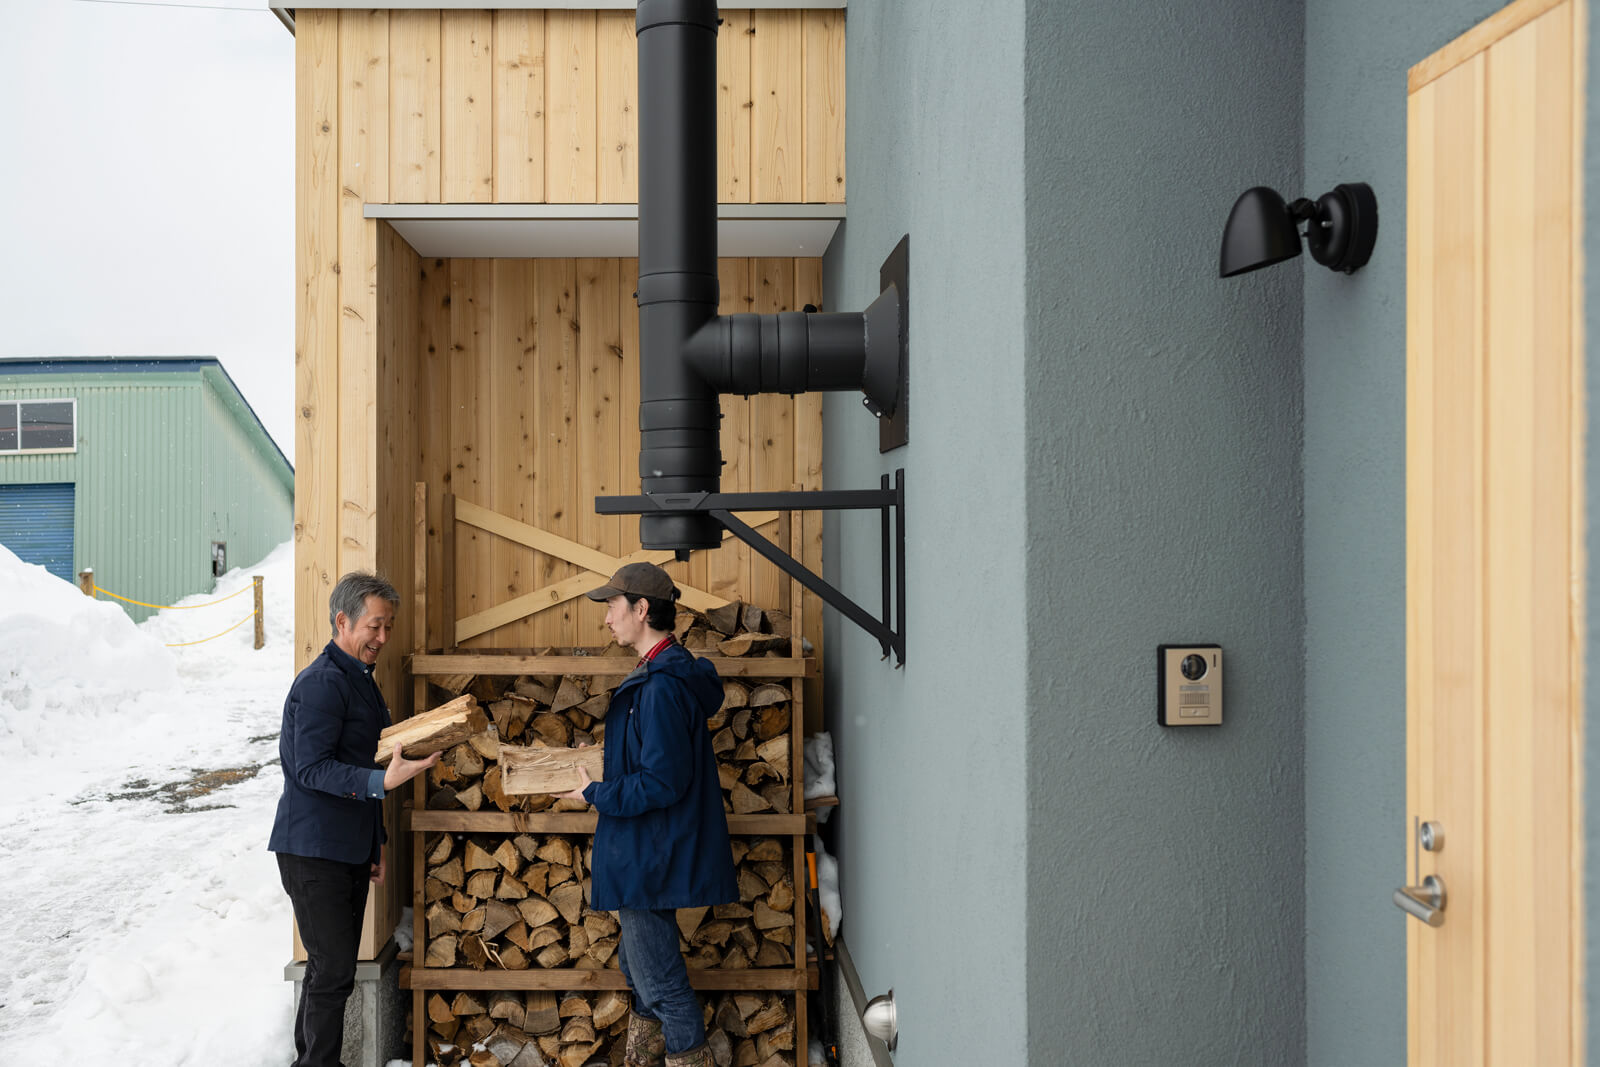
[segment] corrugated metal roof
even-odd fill
[[[188,356],[53,356],[49,357],[0,357],[0,378],[13,375],[50,374],[90,375],[99,374],[157,372],[163,373],[212,372],[221,380],[213,379],[213,385],[226,384],[225,398],[236,417],[246,429],[264,439],[289,472],[291,487],[294,469],[218,358]]]

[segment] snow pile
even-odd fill
[[[805,799],[836,795],[834,751],[831,735],[824,731],[810,736],[804,741]]]
[[[828,854],[819,835],[813,835],[812,842],[816,857],[818,890],[817,897],[819,905],[824,914],[828,934],[833,937],[838,936],[842,922],[842,900],[839,889],[839,876],[837,859]]]
[[[292,676],[292,547],[285,543],[255,567],[222,576],[214,591],[184,601],[208,605],[264,576],[267,647],[256,652],[249,622],[218,639],[175,649],[165,644],[209,637],[250,614],[251,594],[195,610],[164,611],[137,628],[114,603],[98,602],[0,547],[0,760],[24,774],[28,786],[0,793],[0,862],[8,876],[8,937],[0,942],[0,1063],[64,1059],[90,1065],[281,1064],[291,1057],[292,985],[282,979],[290,954],[290,909],[265,843],[281,785],[275,750],[282,700]]]

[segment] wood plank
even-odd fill
[[[544,201],[545,159],[545,14],[541,10],[495,10],[493,44],[495,77],[493,106],[495,139],[494,166],[495,200],[502,203],[535,203]]]
[[[496,811],[435,811],[413,810],[410,814],[410,826],[413,831],[465,833],[548,833],[577,834],[594,833],[597,817],[593,811],[564,813],[508,813]],[[727,814],[729,833],[738,836],[786,836],[809,833],[814,829],[814,815],[751,814],[747,815]]]
[[[538,385],[533,358],[536,324],[533,305],[534,269],[533,260],[494,260],[493,265],[493,290],[490,297],[492,338],[487,369],[487,390],[482,402],[489,416],[479,433],[485,500],[499,513],[511,519],[528,519],[534,512],[534,460],[532,442],[535,431],[531,400]],[[489,537],[489,568],[481,609],[531,590],[537,583],[534,553],[518,543]],[[531,629],[502,628],[487,641],[490,645],[524,647],[532,640]],[[467,501],[463,497],[457,501],[457,521],[463,520]],[[458,622],[457,640],[465,639]]]
[[[419,481],[414,484],[413,535],[413,583],[411,607],[416,623],[413,630],[411,647],[416,653],[428,649],[427,619],[428,587],[428,539],[427,535],[428,517],[428,495],[426,482]]]
[[[580,767],[587,772],[592,781],[603,781],[603,745],[592,745],[584,748],[550,747],[538,748],[526,746],[502,744],[499,749],[503,789],[509,795],[565,793],[577,788],[581,780],[577,774]]]
[[[469,968],[423,968],[414,966],[411,975],[412,990],[448,989],[453,990],[515,990],[548,989],[566,991],[584,991],[627,988],[620,969],[583,970],[571,968],[556,968],[548,970],[473,970]],[[803,971],[784,968],[752,968],[739,970],[689,969],[690,986],[698,990],[752,990],[756,991],[813,988],[816,980],[815,968]]]
[[[603,203],[638,203],[638,169],[637,48],[634,11],[622,10],[596,12],[597,126],[597,199]]]
[[[549,10],[547,14],[546,165],[546,196],[549,203],[593,203],[597,196],[596,61],[596,13],[592,10]]]
[[[339,197],[338,16],[336,12],[308,11],[295,40],[296,174],[295,216],[296,272],[295,372],[297,417],[295,422],[296,488],[294,503],[295,574],[295,671],[305,668],[326,642],[326,606],[337,571],[337,487],[339,299],[338,285]]]
[[[441,196],[440,165],[441,123],[441,19],[437,10],[392,10],[390,17],[390,159],[389,180],[392,203],[438,203]]]
[[[1481,880],[1486,861],[1484,831],[1484,634],[1481,585],[1484,574],[1482,467],[1484,255],[1484,187],[1480,168],[1452,163],[1435,171],[1434,373],[1433,412],[1435,465],[1431,484],[1434,539],[1432,546],[1433,717],[1449,714],[1448,730],[1435,722],[1425,779],[1432,782],[1430,810],[1421,816],[1441,821],[1450,831],[1449,857],[1425,856],[1422,873],[1447,860],[1453,921],[1433,932],[1423,955],[1425,971],[1437,989],[1437,1015],[1423,1035],[1424,1056],[1434,1055],[1439,1066],[1481,1062],[1485,1052],[1487,900]],[[1435,148],[1440,161],[1483,159],[1484,62],[1480,55],[1436,81]]]
[[[578,542],[614,559],[621,553],[621,516],[601,516],[594,509],[594,496],[620,494],[622,458],[619,449],[623,414],[620,407],[622,341],[617,296],[620,276],[616,259],[578,259],[577,264],[577,309],[574,321],[577,328],[578,389],[577,422],[577,476],[574,505]],[[583,598],[574,601],[577,643],[603,643],[611,638],[604,624],[606,605]]]
[[[388,29],[387,12],[344,10],[339,16],[340,116],[338,139],[340,184],[339,233],[339,298],[338,459],[339,541],[336,573],[376,569],[378,503],[376,459],[377,415],[377,221],[363,218],[363,204],[388,200]]]
[[[1561,4],[1566,0],[1516,0],[1488,17],[1467,32],[1412,67],[1408,72],[1408,93],[1415,93],[1433,81],[1490,48],[1497,42]]]
[[[377,496],[378,536],[375,559],[379,573],[391,575],[401,591],[414,572],[416,543],[414,466],[421,420],[418,415],[418,355],[415,342],[418,311],[420,262],[416,254],[388,222],[377,223],[379,293],[377,395]],[[381,658],[374,674],[383,692],[391,695],[391,715],[403,717],[411,713],[410,687],[404,683],[399,656]],[[423,607],[404,595],[392,638],[402,647],[415,647],[413,634],[423,629]]]
[[[752,89],[752,202],[765,203],[799,202],[804,196],[803,167],[803,64],[804,42],[801,11],[764,9],[755,11],[751,69]]]
[[[633,669],[635,660],[630,656],[513,654],[465,651],[452,653],[431,653],[411,657],[408,667],[416,675],[444,675],[464,673],[506,674],[588,674],[622,675]],[[749,657],[745,658],[696,656],[710,661],[721,677],[784,678],[808,676],[815,671],[815,659]]]
[[[493,19],[489,11],[448,9],[441,14],[441,137],[443,153],[441,164],[441,187],[443,202],[491,202],[495,199],[493,166],[495,143],[493,96],[495,81],[493,54]]]
[[[1587,847],[1584,702],[1587,654],[1587,478],[1587,393],[1585,322],[1588,301],[1575,297],[1568,308],[1570,357],[1568,386],[1571,454],[1568,463],[1571,479],[1569,550],[1569,573],[1586,577],[1572,583],[1568,616],[1572,624],[1568,635],[1569,691],[1571,695],[1569,766],[1570,783],[1569,824],[1572,830],[1568,877],[1573,888],[1570,915],[1573,945],[1588,943],[1586,861]],[[1572,219],[1568,232],[1570,270],[1574,286],[1581,286],[1585,275],[1585,198],[1588,107],[1573,106],[1570,132]],[[1588,4],[1582,1],[1573,5],[1571,43],[1571,92],[1574,100],[1586,99],[1589,38]],[[1580,1007],[1572,1013],[1571,1063],[1587,1064],[1587,1011]],[[1573,968],[1570,987],[1565,993],[1573,1005],[1585,1005],[1586,965]]]
[[[664,567],[671,564],[674,553],[669,550],[638,550],[618,558],[602,572],[593,570],[582,570],[563,580],[503,602],[474,615],[458,619],[456,627],[457,642],[498,627],[503,627],[534,613],[556,607],[597,587],[623,565],[638,562],[648,562]],[[702,612],[727,605],[727,601],[696,588],[679,583],[680,603]],[[755,528],[765,524],[758,520],[777,513],[756,513],[745,519]],[[552,538],[541,543],[561,544],[564,539]],[[724,530],[724,540],[733,536]],[[585,546],[568,543],[581,550]],[[513,647],[498,641],[504,647]]]
[[[1495,659],[1487,680],[1487,708],[1522,711],[1488,715],[1487,893],[1490,903],[1488,996],[1497,1021],[1488,1028],[1488,1054],[1497,1062],[1570,1063],[1579,1003],[1570,999],[1582,930],[1573,905],[1580,883],[1570,868],[1571,846],[1582,833],[1571,824],[1571,748],[1578,697],[1570,688],[1571,589],[1583,587],[1583,574],[1570,571],[1572,518],[1571,311],[1575,285],[1569,261],[1572,215],[1573,147],[1572,5],[1562,4],[1503,38],[1486,52],[1489,93],[1485,158],[1488,172],[1487,395],[1487,641]]]
[[[748,10],[727,10],[720,13],[723,20],[717,38],[718,90],[717,100],[718,146],[718,196],[721,203],[750,203],[753,198],[751,175],[751,129],[753,105],[751,82],[752,45],[755,26],[752,12]]]
[[[619,438],[621,495],[639,495],[642,491],[639,467],[641,440],[639,425],[640,390],[639,339],[639,314],[635,295],[638,284],[638,260],[634,258],[619,259],[618,307],[622,348],[619,393],[620,429]],[[621,518],[619,551],[625,555],[640,550],[638,517],[629,516]]]
[[[804,71],[803,143],[804,147],[804,202],[844,203],[846,199],[845,162],[845,13],[841,10],[814,9],[803,11]]]
[[[795,397],[794,440],[794,480],[803,491],[823,489],[823,393],[814,391]],[[808,641],[819,664],[819,677],[804,684],[805,716],[804,728],[809,735],[824,729],[823,690],[820,672],[824,669],[823,613],[820,597],[803,588],[799,595],[799,607],[792,611],[796,633]],[[816,575],[823,573],[823,514],[817,510],[797,513],[800,530],[800,550],[795,557]],[[798,306],[812,305],[823,310],[822,260],[817,258],[796,259],[795,301]]]
[[[574,260],[537,260],[535,290],[537,360],[533,454],[535,467],[533,527],[571,541],[577,532],[575,510],[578,495],[575,445],[573,439],[577,409],[577,361],[575,328],[576,268]],[[574,644],[576,632],[573,612],[565,605],[542,613],[534,619],[534,643],[538,645]],[[541,588],[574,575],[574,568],[558,556],[546,552],[535,563],[534,581]]]
[[[751,401],[748,397],[730,395],[719,398],[722,417],[719,444],[723,465],[720,485],[723,492],[745,492],[751,490]],[[751,597],[749,579],[752,551],[742,543],[731,543],[707,554],[705,585],[708,592],[725,600],[746,599]],[[752,290],[752,260],[740,258],[719,258],[718,265],[720,294],[719,315],[754,313]]]
[[[785,491],[793,485],[795,472],[794,398],[783,394],[755,396],[751,400],[751,466],[750,487],[752,491]],[[795,281],[795,260],[791,258],[765,258],[755,260],[755,311],[761,315],[798,310],[794,299]],[[772,563],[752,554],[748,599],[760,606],[789,611],[789,577]],[[773,532],[767,532],[768,540],[776,540]]]
[[[438,648],[453,643],[444,624],[447,603],[454,595],[454,584],[445,582],[444,531],[441,514],[444,498],[451,486],[451,428],[455,415],[451,401],[450,326],[450,268],[446,260],[430,260],[420,263],[417,335],[419,370],[419,400],[432,415],[422,421],[418,438],[417,475],[429,486],[427,566],[433,581],[433,593],[428,602],[427,630]]]
[[[492,292],[494,263],[490,260],[455,259],[450,261],[450,416],[451,492],[458,497],[484,498],[490,492],[484,454],[483,425],[488,416],[486,406],[491,399],[489,368],[492,357]],[[467,616],[487,607],[489,571],[489,540],[469,525],[455,529],[453,617]]]

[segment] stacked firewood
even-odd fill
[[[618,672],[588,675],[461,675],[433,677],[434,697],[445,700],[467,693],[486,708],[495,729],[449,747],[429,774],[429,810],[582,811],[588,805],[547,794],[513,795],[504,791],[498,744],[534,747],[569,747],[604,743],[604,719],[612,693],[624,678]],[[723,705],[709,720],[726,810],[736,814],[793,812],[790,732],[792,691],[788,682],[725,678]],[[753,657],[789,655],[789,621],[785,615],[736,602],[703,615],[681,607],[677,631],[685,646],[701,655]],[[598,653],[604,656],[633,656],[614,645]]]
[[[556,834],[491,835],[441,833],[425,840],[424,919],[426,937],[422,964],[429,968],[466,967],[517,971],[566,967],[594,969],[617,967],[618,919],[611,913],[590,908],[588,871],[593,849],[588,837]],[[784,844],[778,837],[732,839],[740,901],[709,908],[681,909],[677,916],[688,965],[694,968],[788,967],[793,965],[795,887]]]
[[[596,993],[516,992],[432,992],[425,999],[431,1060],[443,1067],[580,1067],[590,1064],[622,1065],[629,1004],[627,992],[609,990]],[[795,1067],[795,1025],[792,994],[743,992],[702,995],[709,1051],[718,1067]]]

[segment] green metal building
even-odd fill
[[[110,593],[153,604],[170,604],[180,597],[209,590],[216,573],[257,561],[293,534],[293,469],[217,358],[0,358],[0,542],[21,558],[72,582],[81,570],[93,568],[96,583]],[[137,622],[153,613],[149,608],[122,604]]]

